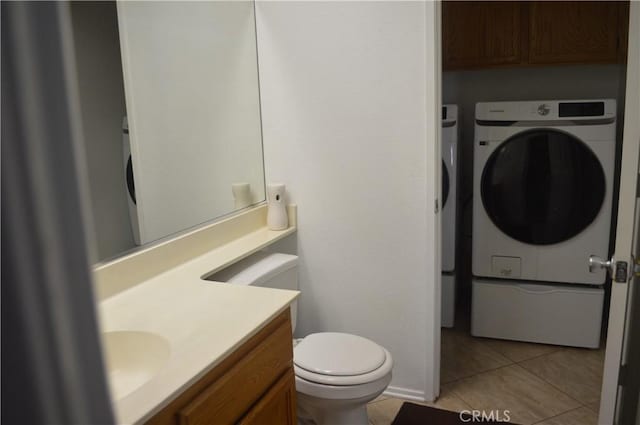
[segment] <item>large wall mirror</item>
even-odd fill
[[[94,260],[99,262],[265,200],[254,7],[251,1],[192,2],[178,1],[124,1],[120,2],[73,2],[71,6],[87,171],[96,246]]]

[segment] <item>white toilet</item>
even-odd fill
[[[391,380],[393,361],[391,355],[386,349],[363,337],[344,333],[320,332],[294,341],[294,366],[296,377],[298,419],[300,424],[335,425],[368,425],[368,418],[366,408],[367,403],[382,393]],[[275,253],[259,252],[206,279],[216,281],[294,290],[298,290],[297,256]],[[291,308],[292,325],[295,331],[296,323],[297,305],[295,301]]]

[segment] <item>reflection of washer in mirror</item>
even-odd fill
[[[137,245],[141,245],[137,209],[137,202],[136,198],[134,173],[131,154],[131,150],[129,136],[129,130],[127,118],[125,115],[122,125],[123,155],[127,199],[132,232],[134,240]]]

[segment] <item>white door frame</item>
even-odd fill
[[[427,20],[426,31],[433,31],[433,37],[427,36],[427,58],[432,57],[432,62],[426,66],[435,78],[427,80],[427,101],[432,100],[431,105],[427,105],[427,116],[428,134],[434,137],[435,145],[435,158],[442,158],[441,149],[441,142],[442,76],[441,53],[442,49],[441,34],[441,16],[442,12],[441,1],[427,2],[425,6],[427,10],[426,16]],[[441,211],[442,201],[439,197],[435,200],[436,204],[434,250],[436,254],[435,265],[433,272],[434,286],[432,306],[433,328],[428,331],[433,332],[433,350],[427,357],[427,363],[431,360],[431,364],[427,364],[427,370],[432,370],[431,374],[427,373],[427,378],[425,391],[426,399],[431,402],[439,397],[440,391],[441,343],[441,263]],[[437,159],[435,168],[436,188],[442,188],[440,160]],[[429,23],[430,17],[434,20]],[[434,94],[429,97],[430,92]]]
[[[638,170],[638,162],[640,151],[640,3],[631,1],[630,6],[629,39],[627,65],[625,111],[619,197],[618,204],[618,217],[614,257],[614,261],[626,261],[632,268],[631,254],[633,246],[634,210],[635,210]],[[612,282],[609,319],[599,417],[598,423],[602,425],[610,425],[614,423],[618,385],[618,377],[623,347],[627,300],[629,283],[620,283]]]

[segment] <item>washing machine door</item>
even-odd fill
[[[512,238],[524,243],[536,245],[547,245],[559,243],[577,235],[595,219],[601,209],[605,195],[605,175],[599,160],[587,145],[572,135],[553,129],[535,129],[516,134],[505,141],[491,154],[484,168],[481,180],[481,192],[482,202],[489,217],[500,230]]]
[[[450,187],[450,181],[449,172],[445,162],[442,159],[442,172],[441,170],[442,178],[442,209],[444,209],[449,195]]]
[[[137,203],[135,191],[135,184],[134,180],[132,160],[131,155],[129,155],[126,164],[125,173],[127,189],[130,198],[134,205],[138,204]]]

